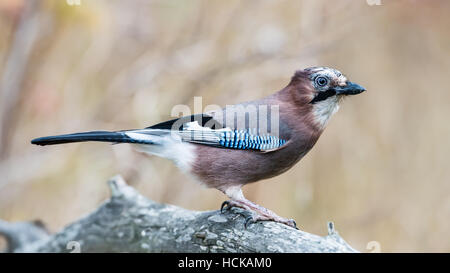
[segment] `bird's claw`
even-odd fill
[[[230,209],[231,208],[230,203],[230,201],[224,201],[221,206],[220,211],[222,214],[224,211],[225,210],[226,211]]]
[[[251,210],[245,206],[238,203],[232,200],[226,200],[228,201],[224,201],[221,206],[220,211],[222,213],[229,210],[233,207],[236,207],[241,208],[245,210]]]
[[[254,223],[256,222],[253,216],[249,216],[247,217],[246,218],[244,224],[244,228],[247,229],[249,223]]]
[[[287,225],[292,227],[296,229],[297,230],[299,230],[299,228],[298,228],[296,223],[295,220],[291,219],[289,219],[286,224]]]

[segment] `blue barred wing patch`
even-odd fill
[[[248,150],[269,151],[275,150],[283,146],[287,141],[272,135],[258,133],[256,129],[250,130],[251,129],[241,130],[232,130],[228,128],[216,129],[207,128],[199,126],[197,122],[187,123],[187,126],[182,130],[178,132],[183,141],[200,144],[232,149]]]
[[[269,135],[264,135],[252,134],[245,130],[232,130],[220,132],[219,142],[219,146],[226,148],[239,149],[245,150],[247,149],[264,151],[268,150],[277,149],[286,143],[286,140],[281,139],[277,137]]]

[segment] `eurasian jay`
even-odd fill
[[[310,151],[325,128],[330,118],[339,108],[339,103],[345,96],[359,94],[366,90],[362,86],[351,82],[339,71],[326,67],[312,67],[296,72],[286,87],[268,97],[227,107],[218,111],[183,117],[164,122],[142,129],[110,132],[106,131],[96,131],[43,137],[32,140],[31,143],[39,145],[48,145],[88,141],[96,141],[133,144],[138,150],[172,160],[180,169],[190,174],[206,186],[220,190],[231,199],[222,204],[221,210],[236,206],[251,212],[251,216],[246,219],[245,226],[250,222],[263,221],[275,221],[296,228],[295,220],[282,218],[273,212],[246,199],[241,190],[242,186],[278,175],[288,170]]]

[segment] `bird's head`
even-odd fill
[[[324,128],[330,118],[339,108],[339,102],[346,96],[359,94],[365,91],[365,88],[355,83],[349,81],[342,73],[335,69],[327,67],[311,67],[296,72],[292,79],[290,85],[294,86],[295,94],[300,97],[301,104],[305,104],[312,110],[313,118],[319,126],[319,127]]]
[[[331,101],[335,98],[339,99],[349,95],[354,95],[359,94],[365,91],[365,88],[355,83],[348,81],[346,77],[342,73],[335,69],[326,67],[312,67],[304,70],[311,84],[312,96],[310,103],[313,104],[328,100]]]

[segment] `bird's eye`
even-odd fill
[[[320,87],[323,87],[327,85],[328,83],[328,79],[325,77],[320,76],[315,79],[316,84]]]

